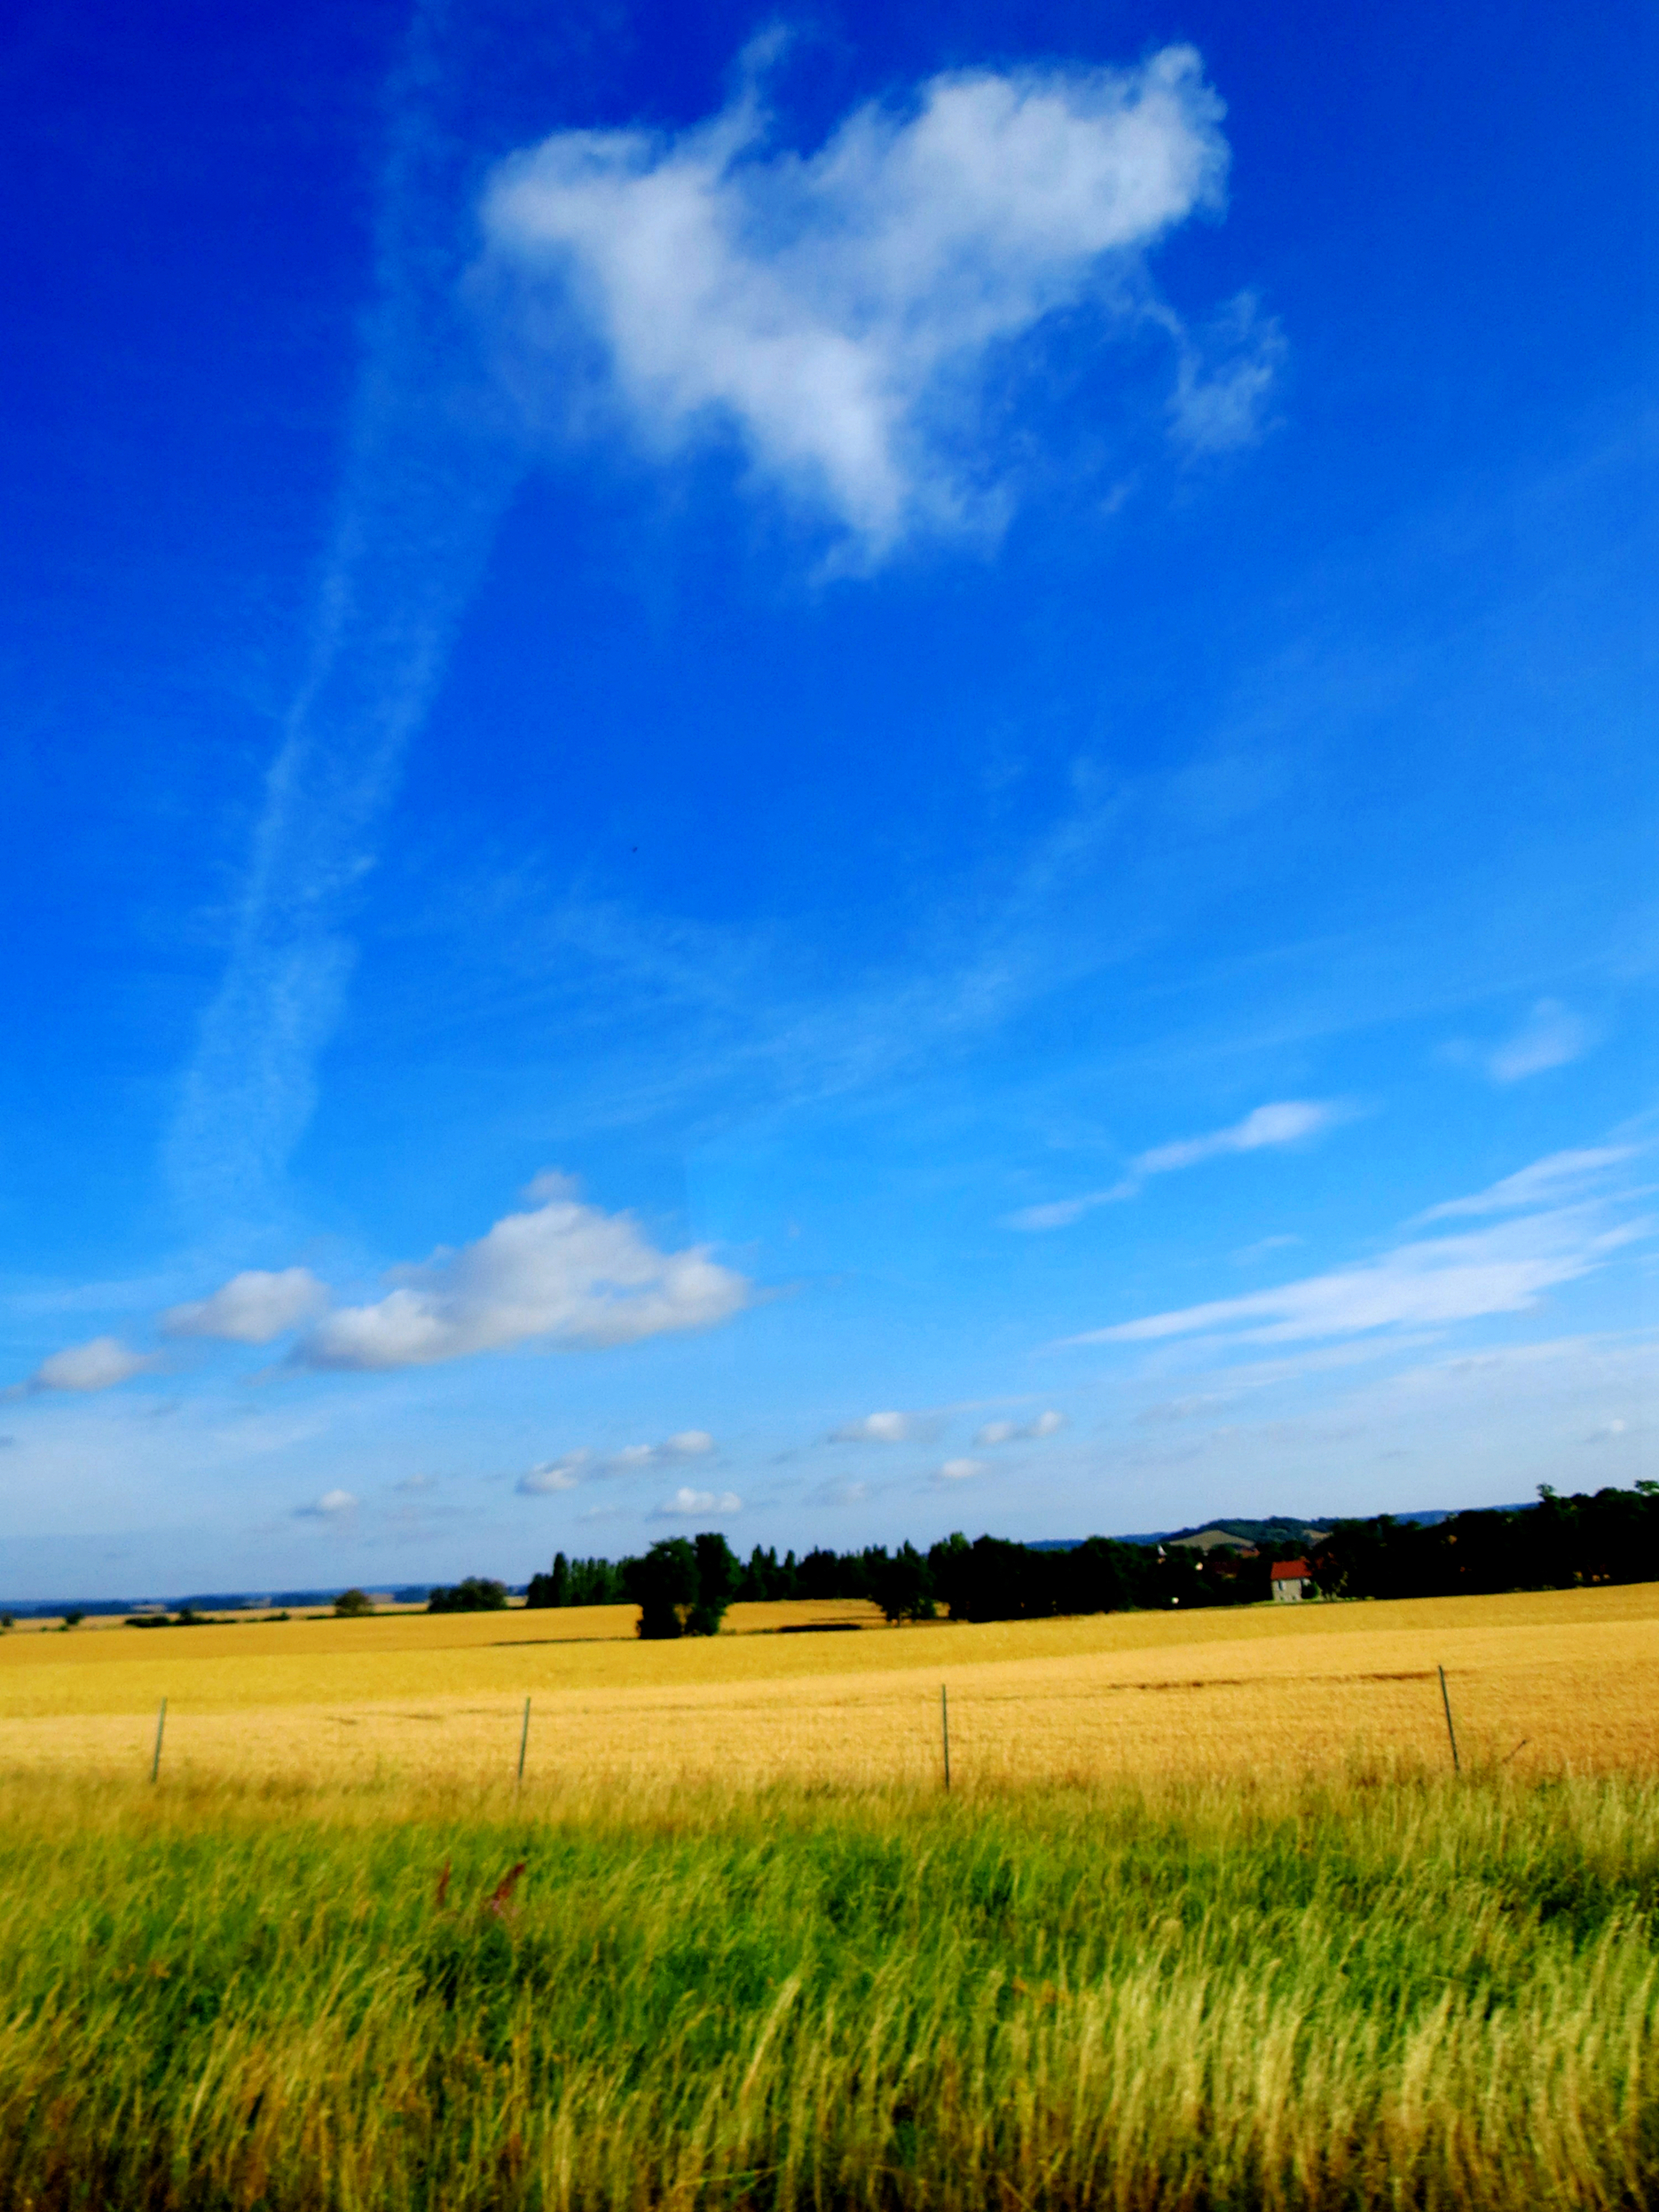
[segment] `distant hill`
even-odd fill
[[[1263,1518],[1220,1518],[1184,1528],[1117,1535],[1114,1541],[1144,1546],[1176,1545],[1206,1552],[1233,1540],[1257,1545],[1314,1543],[1329,1534],[1340,1521],[1370,1516],[1332,1515],[1311,1520],[1298,1516],[1275,1515]],[[1430,1508],[1396,1512],[1392,1519],[1431,1527],[1454,1516],[1460,1508]],[[1026,1548],[1042,1553],[1075,1549],[1083,1539],[1043,1539],[1028,1544]],[[1509,1512],[1528,1510],[1537,1500],[1527,1500],[1490,1509]]]

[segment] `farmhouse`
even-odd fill
[[[1274,1601],[1299,1601],[1303,1598],[1311,1578],[1311,1570],[1306,1558],[1276,1563],[1270,1569],[1270,1582]]]

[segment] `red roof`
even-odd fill
[[[1305,1558],[1274,1563],[1270,1570],[1270,1581],[1311,1578],[1311,1570],[1309,1563]]]

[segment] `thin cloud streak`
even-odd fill
[[[1648,1233],[1650,1222],[1627,1221],[1608,1224],[1604,1208],[1592,1204],[1537,1214],[1480,1232],[1404,1243],[1378,1260],[1297,1280],[1268,1291],[1143,1317],[1066,1339],[1070,1345],[1142,1342],[1218,1331],[1246,1342],[1293,1342],[1392,1327],[1435,1326],[1533,1309],[1546,1291],[1591,1274],[1616,1251]]]
[[[1144,1151],[1130,1162],[1130,1174],[1108,1188],[1024,1208],[1004,1218],[1004,1226],[1029,1232],[1067,1227],[1096,1208],[1136,1198],[1147,1178],[1189,1169],[1215,1158],[1307,1140],[1352,1117],[1353,1108],[1331,1101],[1281,1101],[1257,1107],[1236,1124],[1194,1137],[1173,1141]]]
[[[1472,1195],[1438,1204],[1416,1217],[1419,1222],[1516,1211],[1580,1197],[1588,1188],[1606,1180],[1608,1171],[1636,1157],[1641,1147],[1626,1145],[1566,1150],[1548,1156]]]
[[[353,407],[349,455],[313,624],[309,673],[292,705],[270,774],[224,977],[204,1017],[164,1153],[169,1177],[186,1216],[233,1224],[270,1212],[288,1160],[315,1108],[317,1058],[338,1024],[355,956],[348,931],[358,887],[374,862],[374,837],[410,738],[426,715],[456,625],[477,579],[519,468],[472,365],[472,341],[453,295],[460,257],[441,251],[446,230],[460,235],[459,181],[445,171],[452,153],[430,111],[428,87],[439,79],[436,9],[418,9],[401,82],[393,87],[391,138],[381,186],[375,311],[369,321]]]

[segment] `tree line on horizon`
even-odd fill
[[[1659,1580],[1659,1483],[1639,1482],[1632,1488],[1562,1496],[1545,1484],[1535,1506],[1464,1511],[1429,1525],[1386,1515],[1340,1522],[1317,1543],[1261,1540],[1247,1553],[1218,1548],[1202,1555],[1182,1545],[1135,1544],[1096,1536],[1065,1549],[1041,1549],[986,1534],[972,1541],[957,1531],[922,1552],[910,1544],[794,1554],[757,1546],[743,1562],[719,1531],[660,1540],[641,1555],[616,1561],[555,1555],[550,1570],[532,1577],[525,1602],[534,1609],[633,1603],[640,1608],[639,1634],[652,1639],[714,1633],[731,1602],[799,1599],[871,1601],[892,1623],[939,1618],[976,1621],[1246,1604],[1267,1599],[1275,1563],[1306,1556],[1317,1594],[1335,1598],[1417,1597]],[[455,1593],[434,1592],[433,1610],[455,1610]]]

